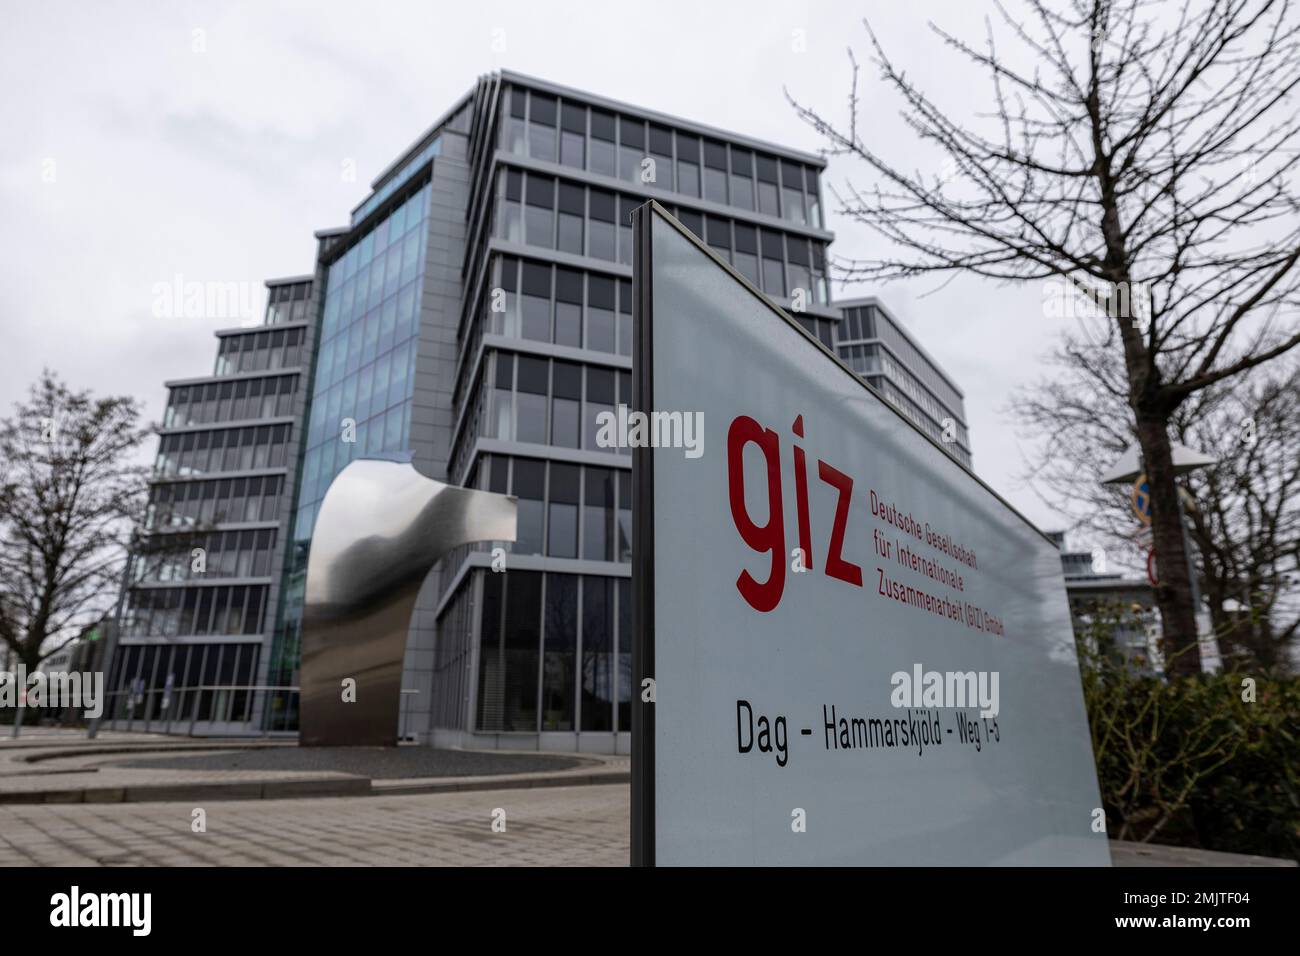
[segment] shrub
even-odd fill
[[[1261,674],[1227,673],[1165,680],[1146,671],[1141,660],[1119,654],[1108,639],[1125,612],[1117,610],[1113,614],[1097,615],[1077,632],[1080,667],[1100,787],[1110,835],[1120,839],[1160,842],[1223,851],[1300,859],[1300,681]]]

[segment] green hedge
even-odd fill
[[[1079,659],[1100,785],[1111,837],[1300,860],[1300,679],[1247,673],[1217,674],[1167,681],[1142,673],[1133,661],[1096,649],[1113,622],[1095,621],[1079,634]]]

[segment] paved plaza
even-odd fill
[[[406,747],[382,753],[299,750],[290,743],[252,745],[248,742],[191,741],[134,735],[105,735],[93,743],[76,734],[47,734],[0,742],[0,866],[333,866],[626,866],[629,859],[628,757],[455,752]],[[1111,841],[1111,857],[1115,866],[1295,866],[1294,862]],[[194,832],[195,810],[202,810],[206,832]]]
[[[207,833],[192,833],[193,806],[179,802],[95,805],[0,805],[0,866],[45,865],[169,866],[212,865],[330,866],[334,865],[547,866],[626,866],[629,858],[629,789],[625,783],[575,787],[487,790],[460,793],[215,802],[205,807]],[[504,832],[494,832],[494,819],[504,821]]]

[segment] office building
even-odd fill
[[[238,423],[240,428],[285,427],[273,508],[255,529],[271,533],[269,572],[219,579],[226,588],[258,588],[259,619],[239,618],[251,657],[219,658],[218,672],[264,687],[242,705],[250,732],[295,730],[305,571],[316,513],[331,481],[352,459],[376,456],[408,460],[432,479],[518,496],[518,541],[508,546],[507,574],[492,571],[492,542],[460,549],[444,559],[424,583],[410,629],[402,680],[401,736],[443,746],[612,751],[628,749],[631,634],[631,455],[596,445],[596,416],[631,401],[632,209],[653,197],[832,349],[842,314],[829,298],[820,178],[825,163],[819,157],[503,71],[483,78],[376,178],[345,224],[317,231],[315,273],[293,284],[308,319],[295,321],[293,416]],[[201,427],[205,431],[233,427],[215,408]],[[123,671],[118,687],[142,676],[143,658]],[[162,686],[156,660],[141,686]],[[167,449],[175,445],[173,424],[162,435]]]
[[[269,280],[263,324],[217,331],[218,347],[212,375],[166,382],[169,391],[144,517],[130,561],[108,683],[112,697],[105,716],[112,727],[124,722],[141,729],[215,734],[244,732],[261,725],[266,698],[250,692],[263,672],[272,631],[296,468],[292,445],[302,413],[309,358],[311,278]]]
[[[972,467],[971,446],[964,409],[963,392],[876,297],[865,297],[836,301],[844,320],[838,327],[836,349],[840,358],[931,437],[968,468]]]

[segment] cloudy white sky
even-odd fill
[[[74,3],[54,1],[10,7],[0,41],[0,310],[5,356],[0,405],[6,411],[46,365],[76,386],[137,395],[155,420],[162,412],[165,379],[208,373],[214,356],[213,329],[234,324],[228,320],[154,317],[154,286],[174,279],[248,283],[261,297],[263,279],[311,271],[315,229],[342,224],[374,176],[486,71],[509,68],[661,111],[812,151],[823,145],[786,104],[782,91],[841,116],[850,74],[846,46],[867,57],[862,15],[868,15],[890,53],[951,112],[971,115],[988,107],[988,85],[943,48],[926,21],[977,39],[992,8],[985,0],[930,0],[924,3],[675,2],[453,3]],[[1042,318],[1040,291],[962,277],[937,290],[938,281],[838,291],[841,296],[878,293],[964,389],[977,473],[1044,528],[1061,525],[1019,481],[1024,455],[1005,408],[1013,388],[1040,375],[1036,362],[1064,330]],[[937,162],[903,128],[896,100],[865,71],[862,112],[873,148],[899,165],[929,168]],[[868,249],[872,237],[836,213],[827,195],[838,253]],[[828,181],[870,181],[862,167],[833,161]],[[354,162],[355,182],[340,172]]]

